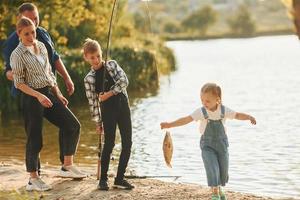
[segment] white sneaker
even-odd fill
[[[52,189],[51,185],[46,184],[40,177],[36,177],[38,178],[30,178],[28,184],[26,186],[26,190],[29,191],[34,191],[32,190],[39,191],[45,191],[50,190]]]
[[[78,170],[75,166],[71,165],[73,166],[62,167],[59,173],[59,176],[65,178],[86,178],[87,176],[87,175]]]

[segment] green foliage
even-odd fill
[[[5,113],[5,117],[4,115],[1,115],[1,120],[2,122],[6,120],[11,116],[18,114],[18,113],[20,113],[15,111],[20,111],[21,108],[20,103],[20,98],[19,96],[15,97],[12,97],[11,94],[10,90],[11,88],[12,82],[7,80],[6,78],[7,77],[3,75],[5,71],[1,70],[0,71],[1,75],[0,76],[0,83],[1,87],[0,92],[0,109],[1,113]]]
[[[114,25],[113,34],[114,38],[112,39],[121,38],[128,38],[133,36],[134,28],[134,24],[133,24],[131,16],[125,15],[123,16],[118,18],[117,23],[116,25],[112,24]]]
[[[84,21],[79,25],[76,27],[69,27],[69,29],[67,29],[66,34],[68,36],[67,47],[72,49],[73,48],[77,48],[81,46],[83,42],[87,37],[96,38],[96,37],[94,34],[94,22],[90,20],[85,20],[87,21]]]
[[[158,59],[162,62],[159,62],[160,67],[158,67],[159,72],[161,72],[163,74],[168,74],[172,71],[176,70],[176,63],[173,51],[170,48],[163,46],[162,45],[160,49],[159,47],[159,55],[160,59]]]
[[[84,83],[83,80],[87,73],[90,69],[86,62],[84,60],[82,54],[81,49],[74,49],[72,50],[65,50],[63,56],[62,54],[62,59],[68,71],[70,76],[71,76],[75,86],[75,91],[71,97],[68,97],[70,102],[75,103],[81,102],[86,98],[85,95]],[[57,75],[58,79],[58,83],[64,96],[67,96],[65,85],[63,79]]]
[[[181,31],[179,24],[174,21],[170,21],[166,23],[165,22],[163,29],[164,32],[169,33],[177,33]]]
[[[144,33],[150,32],[149,31],[149,25],[145,22],[147,22],[147,20],[146,16],[141,14],[141,13],[138,12],[133,14],[134,25],[136,29]]]
[[[217,19],[217,12],[210,6],[205,6],[193,12],[193,13],[188,16],[182,21],[182,25],[186,28],[190,30],[195,30],[199,31],[204,35],[209,27],[215,23]]]
[[[129,81],[129,90],[141,90],[155,86],[157,87],[159,83],[158,76],[159,73],[165,74],[171,71],[175,70],[175,59],[172,51],[168,48],[164,46],[157,47],[153,48],[153,45],[161,45],[159,44],[153,44],[152,41],[144,41],[147,42],[150,48],[131,48],[127,46],[120,47],[116,47],[112,48],[111,53],[111,58],[117,60],[117,61],[127,74]],[[159,49],[159,52],[148,50],[150,49]]]
[[[148,1],[149,7],[149,12],[151,16],[151,23],[155,33],[158,33],[165,38],[170,40],[185,39],[205,39],[214,38],[248,36],[246,35],[238,35],[237,33],[233,34],[228,24],[227,19],[232,15],[234,10],[240,3],[244,3],[250,11],[252,17],[255,21],[255,35],[265,34],[292,33],[292,26],[291,19],[288,19],[285,7],[281,5],[281,1],[287,3],[290,10],[292,0],[273,0],[275,1],[267,0],[216,0],[190,0],[186,1],[174,0],[168,0],[166,1]],[[181,30],[177,32],[175,28],[168,21],[180,22],[188,16],[200,6],[204,6],[209,5],[216,9],[217,17],[216,23],[210,26],[209,27],[205,35],[196,29],[188,29],[180,26]],[[131,0],[129,3],[130,9],[128,10],[134,14],[138,12],[138,16],[140,27],[143,27],[144,32],[150,32],[148,26],[150,22],[147,16],[146,1]]]
[[[65,46],[66,45],[72,47],[79,47],[78,41],[76,46],[68,41],[70,36],[72,42],[77,39],[73,36],[78,36],[78,34],[72,34],[77,32],[77,28],[79,29],[81,34],[81,38],[85,38],[88,35],[94,38],[101,39],[100,35],[101,37],[106,32],[107,28],[107,23],[110,16],[110,12],[112,5],[110,0],[97,1],[93,0],[74,0],[70,1],[66,0],[54,0],[50,1],[44,1],[41,3],[37,4],[40,12],[41,18],[43,19],[41,25],[47,29],[50,33],[56,42],[56,44]],[[86,27],[91,32],[84,31]]]
[[[136,89],[145,88],[149,87],[153,85],[158,85],[158,80],[157,71],[155,63],[155,59],[154,55],[149,52],[150,51],[139,49],[141,50],[137,50],[127,47],[123,47],[121,48],[116,48],[112,49],[111,57],[114,59],[118,59],[117,61],[127,74],[130,83],[129,88],[132,89]]]
[[[234,34],[246,36],[254,34],[256,28],[254,20],[253,20],[249,11],[246,6],[242,5],[240,5],[235,15],[229,18],[227,22],[230,27],[231,30]]]
[[[167,1],[137,1],[129,3],[130,9],[132,12],[135,28],[139,30],[144,33],[160,33],[163,31],[165,22],[170,21],[176,20],[180,21],[183,15],[188,12],[188,7],[189,3],[187,1],[169,0]]]
[[[279,0],[277,1],[270,1],[269,3],[263,2],[260,3],[263,4],[267,11],[272,12],[276,12],[282,9],[283,5],[281,1],[283,0]]]
[[[48,30],[57,45],[60,46],[79,47],[81,44],[77,41],[82,38],[90,37],[102,40],[107,32],[109,19],[111,14],[112,4],[112,0],[100,0],[102,1],[94,0],[71,0],[73,1],[65,0],[52,0],[50,1],[32,1],[38,8],[40,16],[40,25]],[[9,33],[13,32],[16,20],[17,9],[24,1],[15,0],[15,1],[4,0],[0,5],[0,39],[6,39]],[[118,6],[118,13],[121,15],[126,5],[126,1],[120,0]]]
[[[0,5],[0,40],[5,39],[7,38],[8,34],[9,33],[13,32],[13,31],[15,28],[16,16],[17,12],[17,8],[23,1],[18,0],[12,1],[8,0],[4,0]]]

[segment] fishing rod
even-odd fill
[[[175,176],[159,175],[148,175],[142,176],[132,175],[128,175],[126,176],[125,177],[125,178],[130,179],[141,179],[156,178],[175,178],[174,181],[182,177],[183,176]]]
[[[105,66],[106,66],[109,55],[109,51],[111,38],[112,28],[113,17],[114,15],[115,9],[117,2],[117,0],[114,0],[113,6],[110,19],[109,28],[107,38],[107,42],[105,56]],[[106,70],[104,70],[103,77],[102,90],[104,93],[105,85],[105,78]]]
[[[111,13],[110,19],[108,32],[107,37],[107,42],[105,54],[105,58],[103,74],[102,85],[102,92],[103,94],[105,90],[105,86],[106,68],[107,62],[109,55],[109,51],[111,38],[112,28],[113,17],[115,12],[115,8],[117,3],[117,0],[114,0],[113,7]],[[101,133],[104,131],[104,128],[102,124],[102,131],[99,135],[98,144],[98,156],[97,175],[97,180],[101,179],[100,178],[101,170],[101,157],[104,144],[104,134]],[[100,107],[102,107],[102,103],[100,101]]]

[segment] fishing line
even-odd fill
[[[151,23],[152,21],[149,5],[148,1],[151,1],[149,0],[142,0],[146,3],[144,3],[146,6],[147,15],[149,24],[149,30],[151,31],[149,31],[152,36],[154,36],[154,32],[152,27],[152,23]],[[157,61],[156,52],[153,53],[154,59],[154,63],[156,70],[156,74],[158,87],[160,85],[159,78],[159,70],[157,65]]]
[[[150,34],[152,34],[153,37],[154,35],[154,33],[152,25],[152,21],[149,5],[148,1],[152,1],[150,0],[143,0],[145,2],[144,4],[146,8],[149,24]],[[157,61],[156,53],[154,51],[153,57],[154,55],[154,64],[156,68],[157,76],[157,80],[159,88],[160,86],[159,76],[160,78],[160,72],[158,68],[157,64],[156,60]],[[158,178],[175,177],[174,181],[175,181],[182,176],[153,176],[154,178]],[[165,132],[170,130],[168,129],[166,129],[162,131],[164,131]],[[164,99],[163,95],[161,99],[163,100],[164,103]],[[148,178],[147,175],[146,178]],[[164,146],[164,141],[163,144]],[[149,177],[151,177],[150,175]]]

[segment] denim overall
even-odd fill
[[[228,173],[229,160],[228,147],[228,140],[222,121],[225,115],[225,109],[223,105],[221,105],[221,115],[219,120],[213,120],[209,119],[206,109],[203,106],[201,109],[205,119],[207,120],[207,125],[203,135],[201,136],[200,145],[202,152],[202,157],[204,164],[206,172],[208,185],[209,186],[213,187],[222,185],[223,187],[227,183],[229,178]]]

